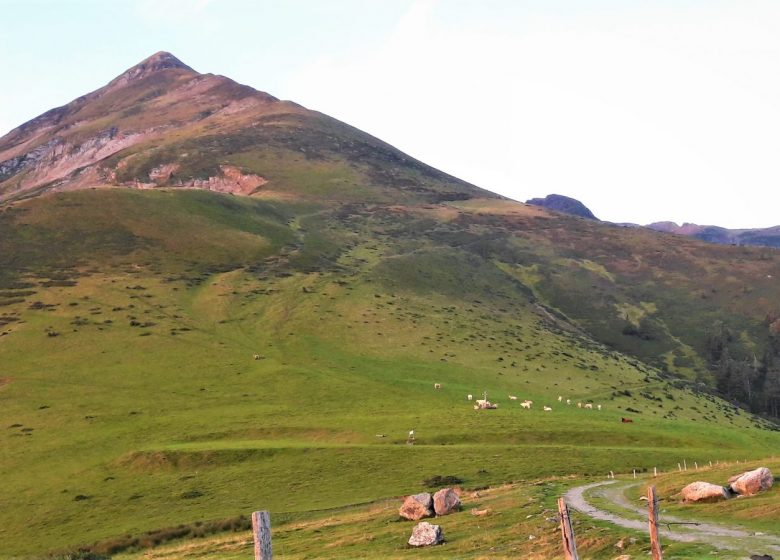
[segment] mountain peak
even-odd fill
[[[126,83],[144,78],[149,75],[162,70],[169,69],[180,69],[195,73],[193,69],[185,64],[172,54],[165,51],[159,51],[130,68],[115,79],[112,83]]]

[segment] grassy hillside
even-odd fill
[[[701,262],[714,279],[728,271],[707,259],[734,254],[744,260],[736,281],[777,268],[775,254],[712,253],[695,242],[674,247],[664,236],[622,237],[623,231],[497,201],[401,206],[310,203],[243,198],[196,191],[142,191],[100,189],[40,197],[0,211],[0,424],[6,429],[0,464],[0,548],[6,556],[27,556],[107,540],[183,523],[229,518],[263,508],[281,516],[369,501],[424,489],[423,480],[438,475],[455,475],[469,488],[552,475],[587,475],[674,466],[682,458],[699,461],[762,457],[780,441],[770,425],[596,340],[611,331],[612,317],[645,313],[669,328],[669,339],[696,359],[696,340],[675,329],[705,305],[728,320],[758,331],[753,311],[741,300],[720,306],[698,297],[696,279],[682,276],[682,267]],[[668,247],[669,269],[641,259],[654,243]],[[465,395],[486,392],[500,409],[475,412]],[[557,397],[602,405],[602,411],[580,409],[557,401]],[[672,284],[686,313],[665,307]],[[509,394],[535,401],[532,410],[522,410]],[[405,444],[409,429],[417,431],[415,446]],[[600,286],[583,302],[587,284]]]
[[[557,477],[522,482],[462,493],[463,511],[434,520],[442,526],[446,540],[445,546],[424,550],[411,550],[405,545],[414,523],[398,518],[399,499],[385,500],[344,508],[300,514],[281,514],[272,518],[274,555],[287,559],[320,558],[485,558],[498,559],[519,557],[541,560],[562,556],[556,499],[570,487],[586,482]],[[646,495],[646,484],[656,485],[661,504],[660,519],[662,523],[672,515],[697,522],[706,520],[746,530],[773,534],[776,528],[777,489],[753,497],[714,504],[678,504],[673,495],[687,482],[703,478],[712,480],[758,465],[732,464],[681,474],[644,475],[636,480],[629,476],[617,481],[630,489],[628,508],[619,508],[595,495],[588,495],[588,502],[631,519],[646,520],[646,504],[637,498]],[[571,513],[579,555],[584,558],[613,559],[624,553],[634,558],[648,556],[650,549],[647,530],[631,530],[594,520],[573,509]],[[138,553],[127,553],[117,556],[118,560],[174,560],[197,557],[238,560],[252,554],[252,538],[249,531],[240,530],[202,538],[182,540]],[[665,557],[681,560],[709,558],[740,559],[747,557],[742,548],[746,546],[749,554],[768,550],[767,543],[749,539],[720,538],[717,542],[681,542],[670,539],[662,532],[661,541]],[[771,460],[760,464],[777,470],[780,462]],[[728,545],[731,549],[713,548],[713,544]]]

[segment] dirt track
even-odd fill
[[[659,533],[662,543],[664,539],[686,542],[704,543],[719,549],[731,551],[736,554],[735,558],[749,558],[750,554],[770,554],[776,557],[780,551],[780,536],[756,533],[719,524],[700,522],[694,519],[684,519],[663,514],[659,518]],[[625,496],[625,490],[637,482],[609,480],[576,487],[569,490],[565,496],[566,503],[572,508],[594,519],[605,521],[626,528],[647,533],[647,507],[634,506]],[[596,495],[609,501],[619,513],[608,512],[597,508],[588,503],[586,495]],[[686,523],[681,525],[670,526],[678,523]]]

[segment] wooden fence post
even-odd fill
[[[569,514],[568,508],[563,498],[558,498],[558,508],[565,560],[578,560],[574,535]]]
[[[272,548],[271,535],[270,516],[268,511],[256,511],[252,513],[252,523],[254,543],[254,548],[255,560],[272,560]]]
[[[663,560],[662,549],[659,541],[657,524],[658,522],[658,514],[657,507],[658,503],[657,499],[655,486],[649,486],[647,491],[648,503],[648,508],[649,530],[651,545],[652,560]]]

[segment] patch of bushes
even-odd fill
[[[204,522],[202,521],[149,531],[136,536],[132,535],[126,535],[98,542],[91,545],[80,547],[74,551],[55,554],[50,560],[108,560],[111,556],[122,552],[135,551],[152,548],[181,538],[201,538],[218,533],[247,531],[251,529],[251,518],[241,515],[236,517],[213,521]]]
[[[443,475],[436,475],[424,480],[423,481],[423,485],[428,488],[436,488],[449,486],[461,484],[463,480],[455,476],[451,475],[441,476]]]

